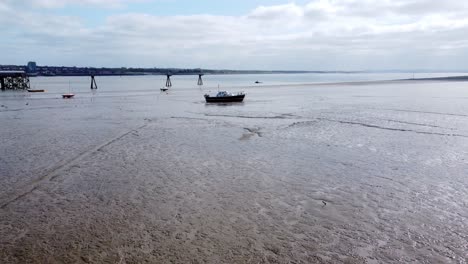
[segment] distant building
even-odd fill
[[[37,69],[36,62],[31,61],[29,62],[28,63],[26,68],[26,72],[29,73],[37,73]]]

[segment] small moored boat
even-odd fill
[[[214,103],[223,102],[221,103],[228,102],[242,102],[245,96],[245,93],[241,92],[237,93],[238,94],[233,94],[227,91],[220,91],[214,96],[210,96],[209,94],[205,94],[204,96],[207,103]]]
[[[71,91],[71,81],[69,81],[69,93],[62,94],[62,98],[67,99],[73,98],[74,96],[73,92],[72,94]]]
[[[26,91],[31,92],[45,92],[45,90],[43,89],[29,89]]]

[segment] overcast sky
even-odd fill
[[[435,69],[440,70],[467,69],[468,55],[468,0],[354,0],[272,1],[250,0],[224,1],[218,0],[0,0],[0,64],[25,64],[32,59],[41,65],[132,67],[168,67],[285,70],[330,70]]]

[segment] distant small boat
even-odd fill
[[[261,82],[257,80],[257,81],[254,82],[257,84],[263,83]]]
[[[164,87],[159,89],[164,92],[164,91],[168,91],[170,89],[168,87]]]
[[[29,89],[26,91],[31,92],[45,92],[45,90],[43,89]]]
[[[237,94],[233,94],[227,91],[220,91],[214,96],[210,96],[209,94],[205,94],[204,96],[207,103],[211,103],[230,102],[242,102],[245,96],[245,93],[241,92]]]
[[[71,91],[71,81],[69,81],[69,88],[68,86],[69,90],[69,93],[63,94],[62,93],[62,98],[67,99],[73,98],[74,96],[73,92],[72,94]]]

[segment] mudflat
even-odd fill
[[[73,100],[62,100],[56,95],[27,95],[15,92],[0,93],[0,258],[2,263],[416,263],[468,263],[468,83],[452,81],[422,82],[401,81],[366,84],[300,85],[248,88],[244,104],[205,104],[202,91],[191,88],[174,88],[168,94],[150,90],[126,91],[77,91]]]

